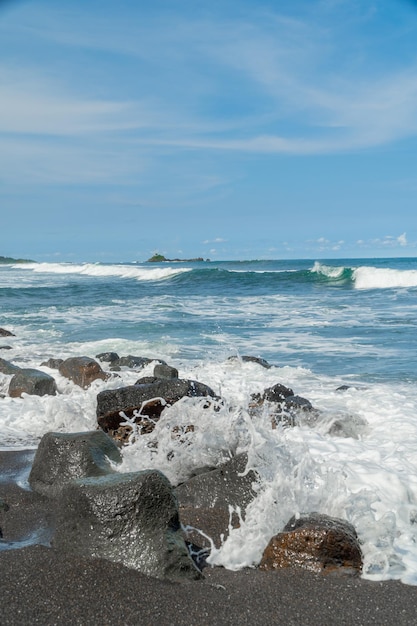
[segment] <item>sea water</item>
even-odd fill
[[[107,381],[96,381],[85,391],[41,363],[52,357],[91,356],[107,351],[163,359],[178,369],[180,377],[206,382],[224,401],[222,405],[203,409],[199,399],[185,399],[165,409],[153,433],[138,437],[124,448],[121,472],[159,467],[175,485],[185,479],[194,467],[220,464],[239,452],[248,453],[248,468],[255,468],[260,476],[257,493],[241,524],[211,556],[211,562],[233,570],[258,564],[269,538],[281,530],[292,515],[317,511],[346,519],[356,527],[364,555],[363,577],[375,580],[397,579],[417,585],[417,259],[364,260],[90,264],[44,263],[0,266],[0,326],[14,332],[14,337],[0,337],[0,356],[19,366],[38,368],[56,377],[59,392],[57,396],[11,398],[6,395],[11,376],[0,375],[0,447],[5,448],[35,448],[46,431],[71,432],[96,429],[96,398],[98,391],[133,384],[142,375],[152,375],[154,363],[139,373],[125,368]],[[254,419],[248,412],[251,395],[280,382],[309,400],[318,411],[316,419],[300,418],[294,426],[273,427],[266,411]],[[264,358],[273,366],[269,369],[241,358],[246,355]],[[182,437],[172,437],[173,426],[178,426]]]

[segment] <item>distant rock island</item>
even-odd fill
[[[169,259],[164,256],[160,254],[154,254],[152,257],[147,260],[147,262],[199,262],[210,261],[210,259],[205,259],[201,257],[186,259],[175,258],[173,259]]]
[[[22,263],[33,263],[34,261],[27,259],[17,259],[10,257],[8,257],[0,256],[0,264]]]

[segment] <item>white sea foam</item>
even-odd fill
[[[225,407],[203,409],[199,399],[186,399],[165,410],[153,433],[138,437],[134,443],[124,449],[123,472],[155,467],[165,472],[174,484],[182,480],[197,466],[218,464],[243,450],[249,454],[249,463],[261,476],[257,494],[239,528],[232,531],[223,545],[212,553],[211,562],[232,569],[256,565],[270,537],[279,531],[293,514],[312,511],[319,511],[347,519],[354,524],[360,538],[364,555],[364,577],[376,580],[398,578],[417,585],[417,395],[414,385],[373,385],[336,393],[336,387],[346,380],[316,375],[306,368],[287,367],[266,369],[257,364],[236,360],[221,362],[191,362],[171,360],[183,377],[199,380],[209,385],[225,399]],[[42,368],[56,377],[60,394],[53,397],[24,396],[20,399],[4,398],[0,404],[0,429],[5,447],[19,443],[31,446],[46,431],[72,432],[94,429],[96,425],[95,408],[97,391],[133,383],[139,376],[138,372],[122,371],[119,378],[95,382],[89,390],[83,390],[47,368]],[[250,395],[278,382],[283,383],[310,400],[321,413],[316,423],[272,430],[269,417],[265,414],[254,420],[249,418],[247,411]],[[352,425],[351,436],[344,438],[330,435],[329,431],[335,419]],[[10,377],[1,376],[4,390]],[[141,374],[150,374],[154,366],[149,366]],[[193,432],[186,428],[190,424],[194,425]]]
[[[379,289],[409,287],[417,287],[417,270],[401,270],[386,268],[379,268],[362,266],[355,269],[353,275],[356,289]]]
[[[319,274],[331,278],[336,279],[341,277],[345,269],[343,266],[339,267],[329,266],[316,261],[311,271],[311,272]]]
[[[35,264],[24,264],[13,267],[16,269],[30,270],[36,273],[69,274],[75,274],[99,277],[109,277],[113,276],[123,278],[134,279],[140,281],[154,281],[169,278],[178,274],[191,271],[191,268],[153,267],[149,269],[132,265],[113,265],[91,264],[51,263],[37,263]]]

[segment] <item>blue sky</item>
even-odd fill
[[[47,261],[142,261],[157,250],[169,257],[200,256],[221,259],[417,256],[417,3],[410,0],[159,0],[29,0],[0,1],[0,162],[1,254]]]

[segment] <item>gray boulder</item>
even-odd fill
[[[47,497],[55,497],[68,482],[80,478],[103,476],[114,472],[110,462],[118,463],[122,460],[120,451],[114,441],[101,430],[81,433],[58,433],[50,432],[45,434],[40,441],[33,463],[29,478],[29,482],[33,490]]]
[[[23,393],[40,396],[49,395],[56,395],[57,389],[55,379],[50,375],[38,370],[29,368],[21,369],[19,368],[14,374],[9,384],[8,393],[10,397],[21,397]]]
[[[230,520],[229,506],[239,508],[243,520],[247,506],[257,496],[253,486],[259,476],[252,470],[245,473],[248,458],[246,454],[240,454],[213,470],[200,473],[175,488],[175,492],[178,502],[181,521],[183,525],[197,528],[212,539],[216,546],[220,546],[222,534],[225,538],[229,531],[229,522],[234,527],[238,526],[240,521],[238,515],[233,514]],[[209,543],[200,533],[193,532],[187,537],[196,544],[208,547]]]
[[[6,375],[10,375],[15,373],[19,371],[20,369],[19,367],[6,360],[2,358],[0,358],[0,373],[2,373]]]
[[[154,371],[154,377],[158,378],[173,379],[178,379],[178,370],[175,368],[166,364],[160,363],[155,366]]]
[[[56,530],[52,543],[53,547],[75,554],[114,561],[157,578],[174,580],[197,579],[203,577],[190,556],[181,531],[176,500],[168,479],[159,471],[148,470],[139,472],[108,475],[96,478],[77,479],[65,485],[56,501]]]
[[[64,362],[64,360],[60,358],[51,358],[46,361],[42,362],[41,365],[44,366],[48,367],[51,369],[59,369],[60,365]]]

